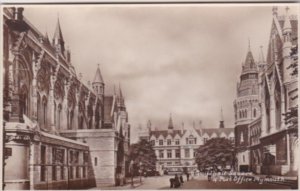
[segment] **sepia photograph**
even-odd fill
[[[11,4],[1,4],[2,72],[2,142],[2,190],[168,190],[265,189],[269,190],[298,189],[299,150],[298,145],[298,30],[299,4],[295,3],[174,3],[119,3]]]

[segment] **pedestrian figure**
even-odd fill
[[[211,173],[208,173],[208,181],[211,181]]]
[[[180,181],[178,176],[176,173],[174,180],[174,188],[178,188],[180,185]]]
[[[189,181],[189,173],[187,171],[186,175],[187,177],[187,181]]]
[[[171,178],[169,179],[170,183],[170,188],[173,188],[174,186],[174,178]]]
[[[181,184],[183,184],[184,183],[182,175],[180,175],[180,178],[179,176]]]

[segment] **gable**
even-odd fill
[[[225,139],[227,136],[223,131],[220,135],[221,139],[222,138],[224,137]]]

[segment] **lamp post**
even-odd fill
[[[142,165],[142,162],[140,160],[139,165],[139,169],[140,181],[141,184],[142,180],[141,175],[142,171],[142,167],[141,169]]]
[[[132,159],[129,166],[129,170],[131,177],[131,187],[134,187],[133,178],[133,163],[134,163]]]

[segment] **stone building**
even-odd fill
[[[59,19],[51,42],[47,33],[42,35],[23,15],[23,7],[3,8],[3,39],[4,43],[3,56],[3,109],[5,154],[4,177],[5,189],[80,189],[107,184],[123,184],[126,168],[129,147],[130,131],[124,97],[120,88],[111,95],[105,94],[105,84],[98,66],[95,77],[92,84],[85,85],[77,74],[72,63],[70,50],[66,49]]]
[[[223,118],[220,122],[220,128],[208,128],[196,127],[195,123],[192,127],[184,127],[183,123],[181,127],[176,128],[173,124],[172,116],[170,116],[168,125],[167,129],[159,128],[160,130],[156,127],[154,129],[148,121],[149,139],[154,148],[157,159],[157,169],[161,171],[161,172],[165,170],[171,173],[182,171],[184,167],[189,171],[197,169],[197,165],[195,162],[195,158],[196,150],[208,140],[212,138],[220,137],[224,137],[229,139],[234,140],[234,133],[233,128],[224,128],[224,123]]]
[[[291,49],[298,46],[297,42],[298,34],[298,24],[297,17],[288,13],[288,7],[285,14],[279,17],[277,7],[273,7],[273,15],[267,53],[266,60],[261,52],[255,68],[257,77],[253,81],[253,86],[259,90],[255,94],[255,99],[256,117],[254,117],[254,110],[252,110],[252,117],[250,121],[248,118],[246,124],[242,123],[243,127],[240,127],[241,122],[239,117],[244,115],[239,113],[242,109],[239,103],[239,95],[235,103],[236,125],[235,132],[237,149],[241,152],[237,153],[238,161],[243,153],[247,154],[248,161],[242,165],[248,165],[247,169],[257,173],[279,175],[298,175],[298,115],[294,116],[291,123],[287,123],[286,116],[292,109],[298,111],[298,76],[292,72],[293,68],[288,67],[293,63],[298,66],[297,60],[294,60],[291,54]],[[249,109],[250,104],[246,105]],[[243,140],[246,143],[242,144]]]
[[[265,174],[267,173],[280,175],[287,174],[298,174],[298,165],[299,161],[296,160],[298,154],[298,146],[297,142],[298,136],[298,123],[288,124],[286,123],[284,114],[288,113],[292,109],[298,110],[298,76],[292,74],[292,68],[288,68],[294,61],[297,66],[299,62],[291,57],[291,49],[296,46],[298,46],[298,23],[297,16],[289,15],[288,8],[286,8],[286,12],[283,16],[278,16],[277,7],[273,7],[273,15],[266,61],[267,67],[261,75],[260,87],[261,93],[261,138],[260,136],[261,152],[262,158],[258,166],[261,166],[261,172]],[[298,119],[296,115],[295,119],[296,123]]]
[[[237,171],[249,171],[250,160],[249,147],[249,130],[248,125],[254,120],[260,116],[259,102],[258,79],[259,69],[257,65],[254,60],[253,55],[250,48],[250,41],[245,61],[242,65],[242,70],[239,81],[237,84],[237,97],[234,102],[235,120],[235,144],[237,152],[236,156],[237,158]]]

